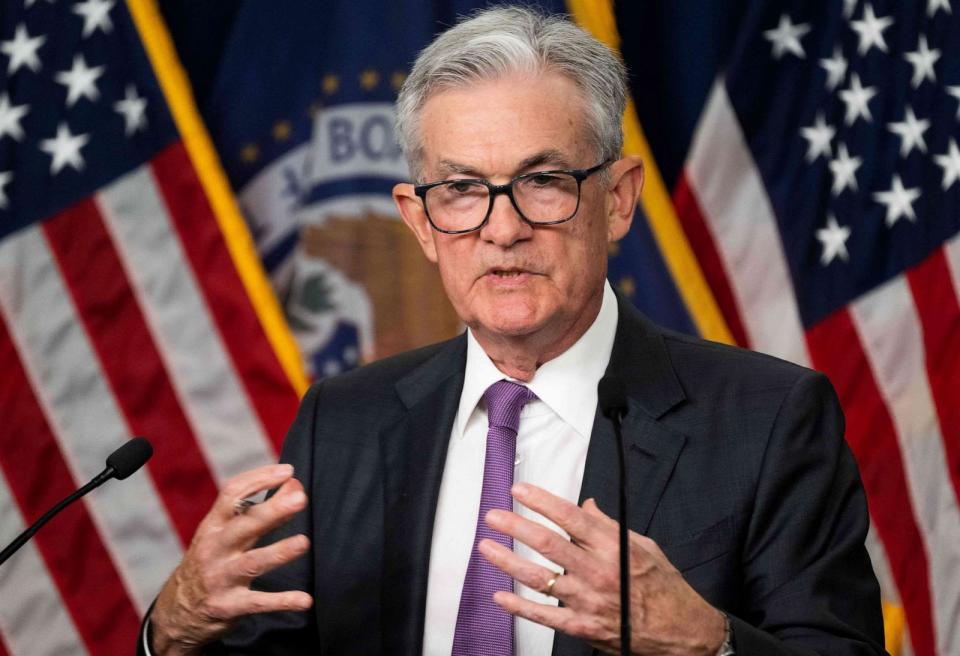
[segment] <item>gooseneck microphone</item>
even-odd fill
[[[620,599],[621,621],[621,655],[626,656],[630,654],[630,635],[629,549],[627,519],[627,475],[621,423],[627,412],[627,402],[623,383],[619,378],[607,375],[600,380],[598,387],[598,405],[603,415],[613,422],[615,432],[619,467],[619,534],[620,556]]]
[[[152,456],[153,450],[151,444],[143,437],[136,437],[126,442],[107,457],[106,462],[106,468],[89,482],[61,501],[48,511],[0,552],[0,566],[18,550],[44,525],[53,517],[67,506],[112,478],[122,480],[128,477],[138,470]]]

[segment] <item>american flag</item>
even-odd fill
[[[847,438],[860,465],[873,521],[869,547],[886,599],[903,607],[913,654],[960,654],[960,305],[960,6],[949,1],[754,1],[733,54],[712,90],[674,198],[685,229],[737,342],[825,371],[837,389],[847,416]]]
[[[122,483],[108,484],[59,516],[0,569],[0,654],[126,654],[134,647],[139,619],[178,560],[223,480],[240,471],[273,460],[304,386],[298,357],[204,132],[153,2],[4,0],[0,17],[0,540],[4,545],[55,503],[103,469],[105,456],[134,434],[151,438],[156,452],[146,469]]]

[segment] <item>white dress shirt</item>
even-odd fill
[[[616,296],[606,282],[600,312],[588,331],[567,351],[539,367],[531,381],[523,383],[538,396],[521,411],[514,482],[528,482],[575,503],[579,497],[587,451],[597,405],[597,387],[610,359],[618,318]],[[482,486],[488,421],[482,397],[488,386],[507,377],[498,370],[469,331],[464,385],[451,433],[435,519],[429,568],[423,653],[427,656],[447,656],[451,653],[461,593],[474,540]],[[523,619],[515,619],[515,656],[548,656],[552,649],[554,630]],[[559,572],[559,568],[521,543],[515,542],[514,553]],[[516,593],[538,603],[557,604],[557,600],[516,583]],[[514,509],[520,515],[564,532],[550,521],[515,502]]]

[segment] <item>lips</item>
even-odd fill
[[[485,272],[483,278],[487,283],[496,287],[503,288],[515,287],[523,285],[532,277],[537,274],[526,269],[510,267],[506,268],[492,267]]]

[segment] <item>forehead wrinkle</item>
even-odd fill
[[[532,168],[544,165],[559,168],[569,168],[571,165],[570,161],[564,153],[557,149],[547,148],[523,159],[512,172],[513,175],[518,175]],[[454,174],[467,175],[479,178],[483,178],[488,175],[471,165],[460,163],[453,160],[444,159],[437,163],[437,175],[444,176]]]

